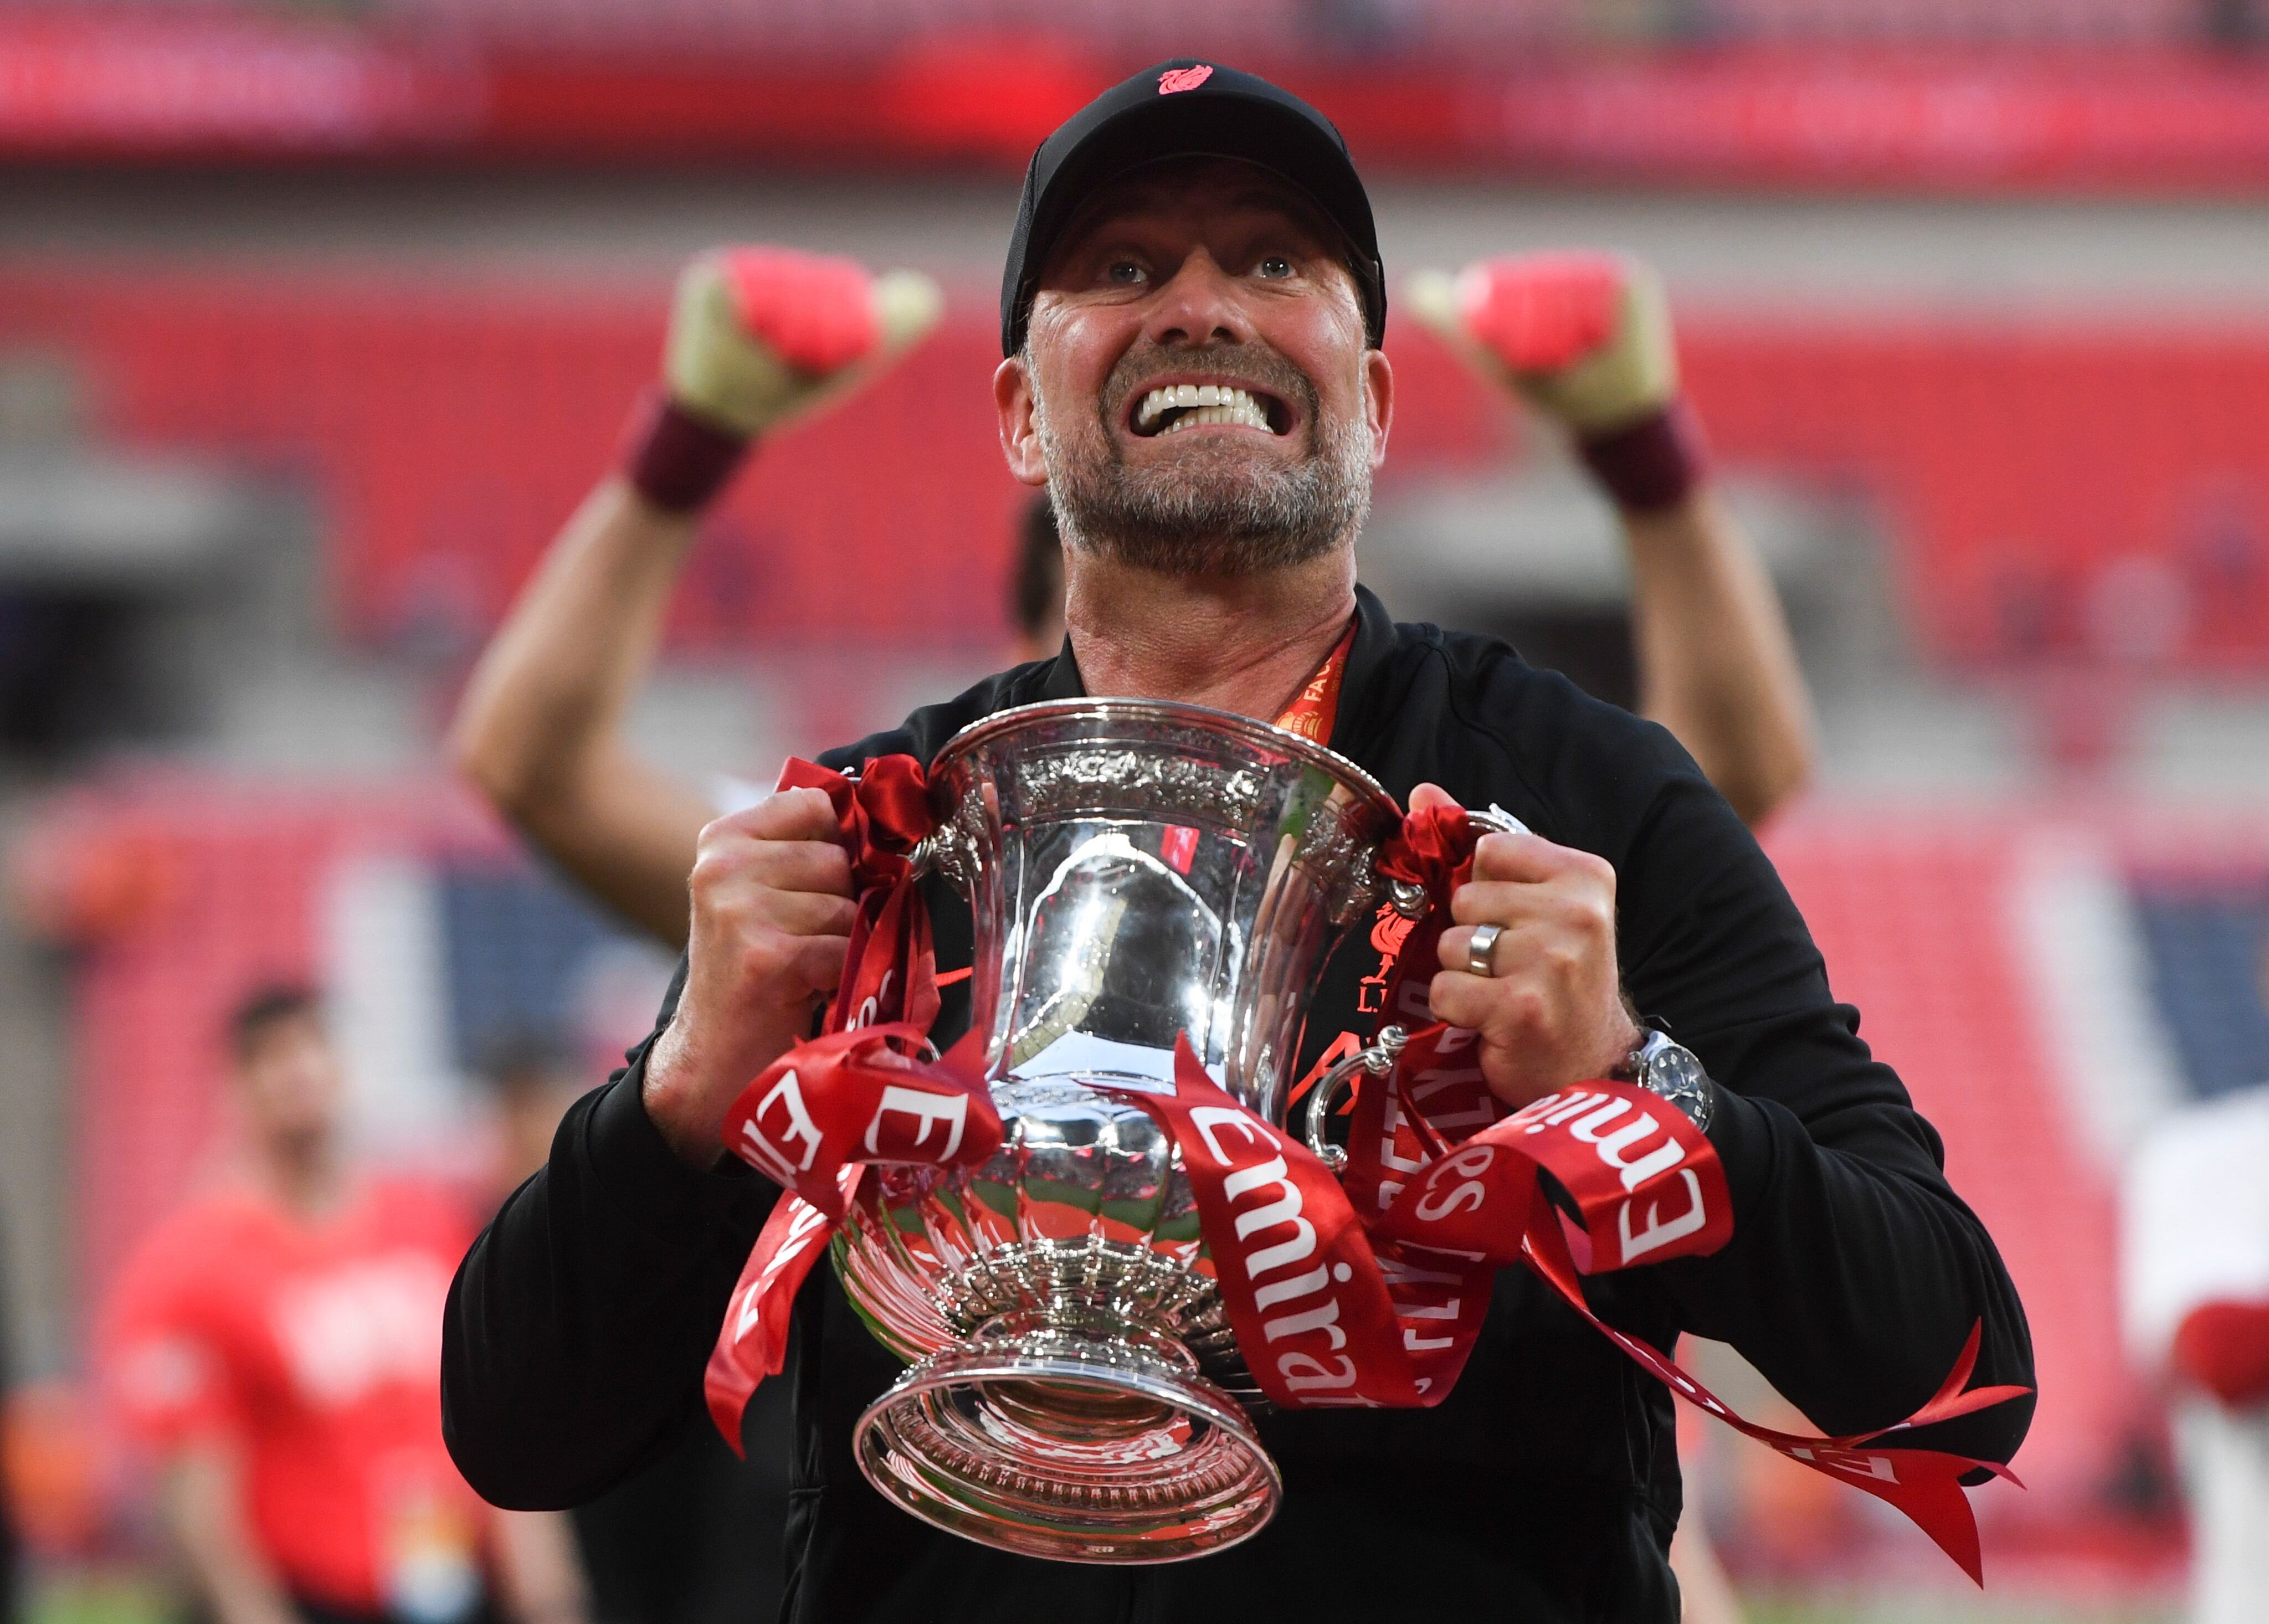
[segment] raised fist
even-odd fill
[[[1677,367],[1667,299],[1657,273],[1639,262],[1594,253],[1550,253],[1478,261],[1453,277],[1439,270],[1415,272],[1405,285],[1407,307],[1485,374],[1530,399],[1582,438],[1611,432],[1667,406],[1678,393]]]
[[[743,246],[712,249],[691,261],[679,277],[665,353],[664,375],[670,396],[682,409],[716,428],[747,439],[779,427],[855,386],[927,334],[942,311],[942,297],[929,278],[907,270],[873,277],[854,261],[767,247]]]
[[[1564,252],[1512,256],[1477,262],[1454,276],[1436,269],[1415,272],[1405,284],[1406,307],[1485,376],[1528,400],[1569,429],[1611,495],[1627,509],[1658,508],[1681,498],[1701,476],[1705,461],[1697,431],[1681,399],[1677,360],[1667,298],[1659,277],[1641,261],[1602,254]]]

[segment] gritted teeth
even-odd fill
[[[1238,424],[1273,433],[1283,432],[1272,420],[1272,402],[1234,385],[1180,383],[1155,388],[1142,398],[1133,423],[1136,432],[1146,435],[1170,433],[1192,424]]]

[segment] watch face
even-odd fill
[[[1667,1043],[1659,1046],[1651,1059],[1650,1080],[1659,1091],[1667,1094],[1683,1094],[1700,1091],[1705,1074],[1697,1058],[1689,1051],[1674,1043]]]

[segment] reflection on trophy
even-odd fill
[[[1256,1532],[1275,1510],[1282,1484],[1246,1414],[1260,1395],[1242,1364],[1214,1281],[1178,1150],[1149,1115],[1114,1090],[1171,1093],[1179,1037],[1229,1095],[1268,1121],[1280,1118],[1306,999],[1331,950],[1379,899],[1374,853],[1401,821],[1395,804],[1362,771],[1323,748],[1272,726],[1196,706],[1135,701],[1071,701],[1025,706],[972,725],[948,745],[930,771],[942,826],[918,856],[964,888],[976,917],[972,1022],[1007,1142],[978,1170],[879,1166],[869,1170],[833,1253],[846,1292],[877,1337],[912,1366],[860,1421],[856,1450],[869,1480],[904,1510],[976,1541],[1031,1554],[1083,1561],[1164,1562],[1220,1548]]]

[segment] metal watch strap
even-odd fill
[[[1662,1031],[1650,1030],[1617,1070],[1618,1079],[1630,1081],[1657,1095],[1677,1107],[1697,1129],[1706,1131],[1714,1114],[1715,1086],[1696,1057]]]

